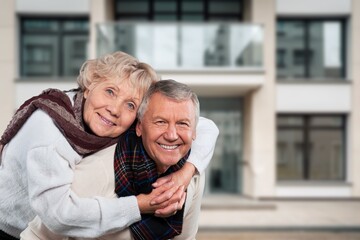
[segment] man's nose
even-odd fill
[[[172,141],[176,140],[178,139],[178,135],[177,130],[175,125],[171,124],[169,124],[164,135],[167,140]]]

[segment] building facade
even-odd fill
[[[15,110],[23,101],[47,88],[53,87],[65,90],[76,87],[76,76],[82,62],[87,59],[118,50],[125,51],[154,66],[163,79],[171,78],[190,85],[199,94],[202,115],[214,120],[220,129],[220,134],[213,159],[207,171],[206,196],[221,194],[243,196],[256,199],[277,198],[360,198],[360,174],[355,170],[360,168],[360,48],[357,43],[360,39],[360,3],[356,0],[143,0],[68,0],[56,1],[34,0],[0,0],[0,35],[1,43],[0,68],[3,74],[0,91],[1,107],[0,130],[3,131]]]

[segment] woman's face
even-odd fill
[[[127,81],[123,81],[120,83],[114,79],[108,79],[92,84],[84,93],[85,101],[84,105],[83,116],[84,121],[94,134],[103,137],[117,137],[128,129],[136,118],[136,114],[142,98],[138,90],[134,89]]]

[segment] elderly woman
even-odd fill
[[[89,198],[80,197],[71,190],[75,166],[86,156],[117,143],[117,137],[130,127],[136,117],[136,113],[144,93],[152,83],[158,80],[157,74],[149,65],[140,62],[133,57],[121,52],[117,52],[97,59],[86,61],[82,67],[78,79],[79,89],[66,92],[55,90],[48,90],[24,103],[15,114],[0,141],[1,156],[0,177],[0,239],[18,239],[21,232],[26,228],[28,224],[37,214],[46,226],[60,234],[82,237],[93,237],[121,229],[138,220],[140,211],[137,197],[133,196],[118,198],[95,197]],[[214,141],[207,150],[201,149],[200,155],[195,148],[193,164],[202,171],[208,164],[207,151],[213,147]],[[180,182],[188,183],[191,179],[174,176]],[[181,200],[181,194],[174,194],[174,205]],[[172,192],[181,193],[180,189]]]

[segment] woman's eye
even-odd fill
[[[111,89],[106,89],[106,92],[110,95],[114,95],[114,91]]]
[[[136,110],[136,108],[135,104],[130,102],[130,103],[127,104],[129,109],[134,110]]]

